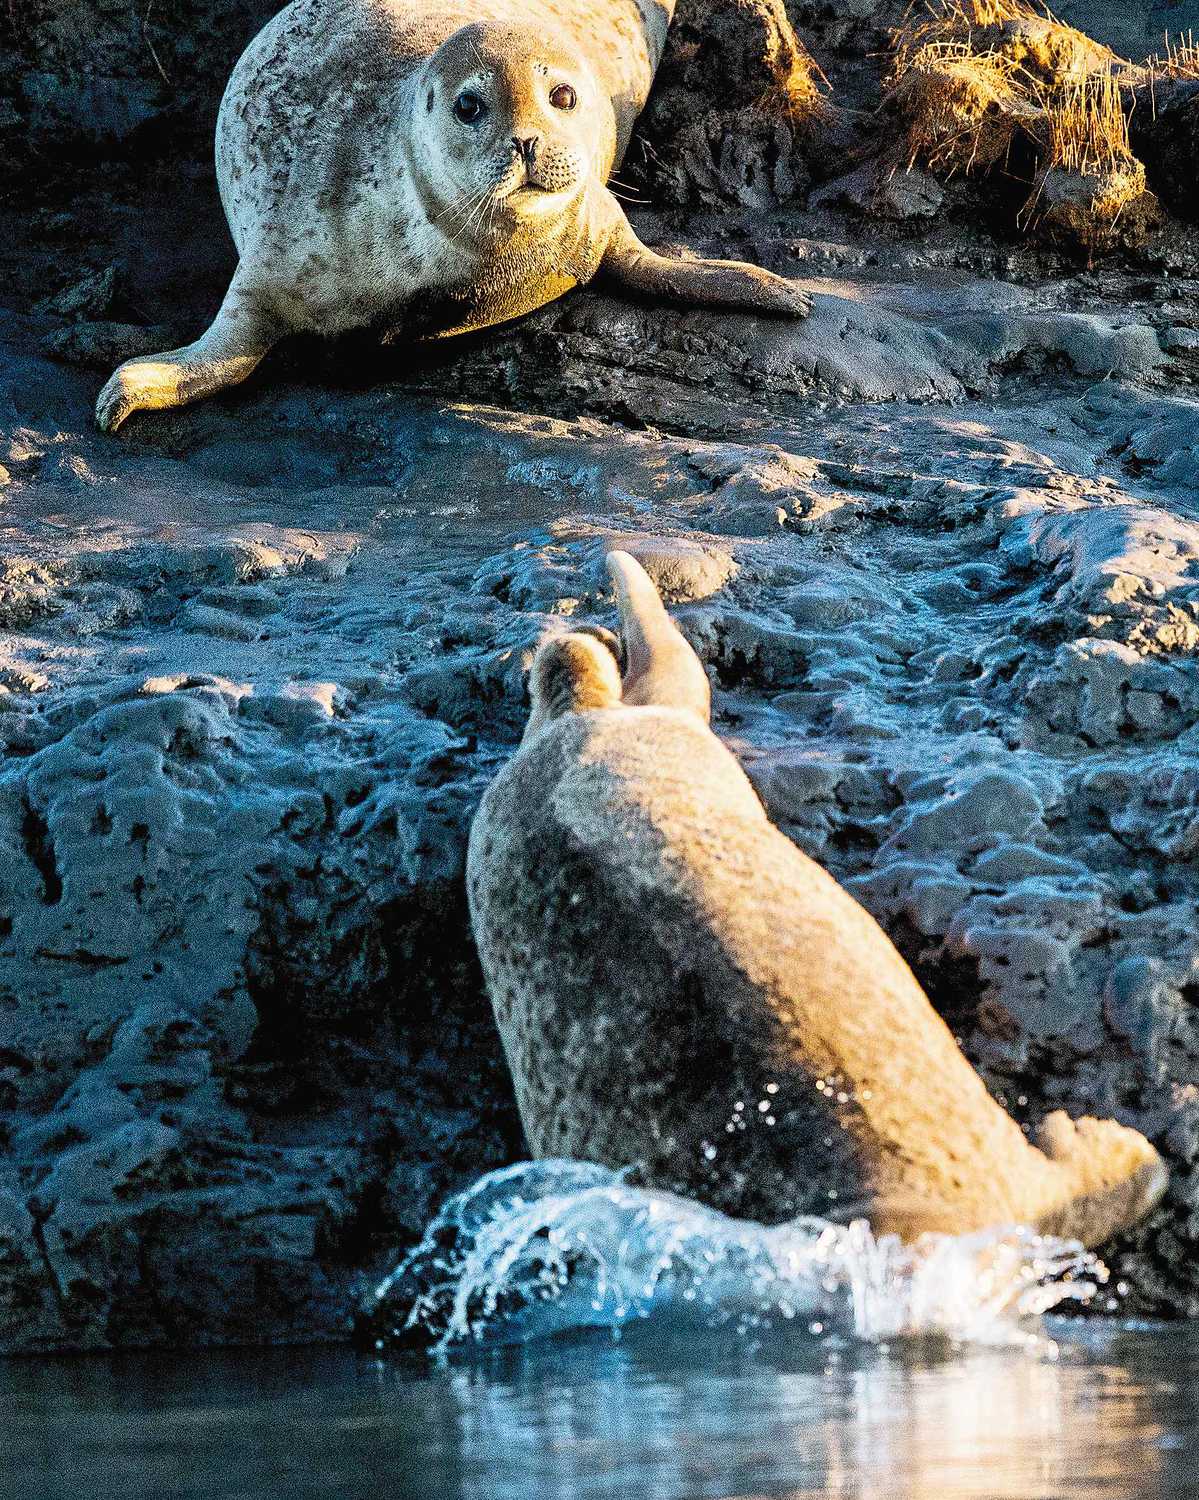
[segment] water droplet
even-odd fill
[[[765,1114],[769,1109],[769,1103],[765,1099],[759,1102],[757,1107],[759,1112]]]
[[[850,1095],[844,1090],[838,1092],[837,1097],[837,1101],[842,1104],[844,1104],[848,1102]]]
[[[824,1331],[824,1324],[820,1321],[814,1321],[809,1324],[809,1331],[812,1335],[817,1336],[821,1335]]]
[[[710,1161],[714,1159],[717,1155],[717,1148],[712,1144],[705,1142],[703,1145],[703,1154],[706,1159]]]
[[[779,1084],[772,1082],[765,1085],[765,1093],[772,1095],[776,1094],[779,1090]]]

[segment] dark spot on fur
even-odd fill
[[[435,91],[430,88],[427,98],[427,111],[431,113],[434,107],[435,95]]]

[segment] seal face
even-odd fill
[[[634,559],[613,552],[627,668],[619,698],[612,653],[590,636],[561,636],[541,648],[532,671],[533,710],[521,748],[487,791],[471,830],[467,872],[472,924],[529,1143],[538,1156],[574,1156],[617,1168],[634,1166],[645,1183],[696,1197],[734,1215],[775,1222],[804,1214],[869,1218],[877,1232],[969,1231],[1020,1222],[1095,1245],[1145,1215],[1166,1189],[1165,1167],[1146,1138],[1113,1122],[1049,1115],[1035,1146],[992,1098],[882,929],[842,888],[771,825],[743,770],[708,728],[707,684],[700,665]]]
[[[496,239],[501,239],[520,223],[557,212],[583,189],[596,158],[614,155],[614,118],[610,102],[601,92],[584,58],[548,39],[534,51],[526,30],[473,24],[454,34],[432,57],[415,83],[418,122],[422,103],[426,120],[437,126],[421,135],[422,152],[413,156],[418,182],[433,203],[451,204],[468,214],[485,203],[497,218]]]
[[[673,10],[673,0],[293,0],[252,42],[232,73],[217,122],[216,177],[240,261],[216,320],[192,345],[122,364],[100,393],[96,420],[111,431],[133,411],[178,406],[246,379],[276,341],[296,329],[328,335],[374,326],[412,337],[438,337],[493,325],[532,311],[602,272],[642,295],[789,316],[804,316],[811,301],[800,287],[757,267],[734,262],[669,260],[642,246],[606,184],[648,93]]]

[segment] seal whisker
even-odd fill
[[[494,199],[493,191],[489,188],[481,194],[461,232],[465,233],[470,229],[478,216],[486,216],[488,206]]]
[[[484,189],[473,198],[467,200],[465,204],[461,203],[453,204],[432,218],[431,222],[438,223],[448,218],[454,223],[461,223],[473,209],[479,200],[486,195],[488,190]]]

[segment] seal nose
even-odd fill
[[[527,168],[533,166],[541,143],[541,136],[537,134],[525,136],[512,136],[512,144],[516,156],[524,161]]]

